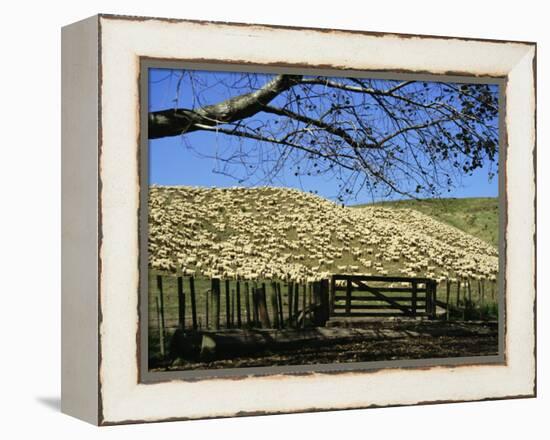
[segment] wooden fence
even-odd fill
[[[149,313],[155,315],[158,329],[175,328],[194,330],[204,329],[241,328],[298,328],[310,323],[318,326],[324,324],[328,318],[328,280],[310,283],[283,282],[279,281],[265,282],[255,282],[238,280],[204,279],[197,280],[193,277],[173,277],[166,275],[156,275],[156,291],[149,299]],[[150,316],[149,323],[153,321]]]
[[[499,289],[497,280],[483,279],[470,279],[466,279],[456,280],[452,281],[448,279],[439,285],[441,293],[436,300],[436,305],[444,310],[446,319],[460,319],[464,320],[473,319],[498,319]]]
[[[384,316],[435,317],[438,308],[439,317],[449,319],[495,319],[487,309],[490,305],[497,311],[498,291],[496,282],[485,280],[464,280],[453,283],[449,281],[440,284],[438,298],[435,280],[423,278],[388,277],[344,275],[334,275],[331,279],[310,283],[301,283],[278,281],[262,282],[154,275],[150,280],[149,313],[149,329],[153,331],[153,340],[159,343],[161,354],[169,336],[177,329],[191,331],[242,328],[303,328],[307,326],[324,326],[330,317]]]

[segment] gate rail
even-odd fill
[[[348,275],[339,274],[332,276],[331,281],[330,316],[341,317],[378,316],[400,316],[417,317],[424,316],[434,319],[436,315],[436,294],[437,284],[435,280],[427,278],[395,277]],[[400,283],[399,287],[386,285]]]

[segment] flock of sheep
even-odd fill
[[[209,188],[174,186],[151,186],[149,194],[149,266],[157,270],[169,273],[227,279],[257,280],[314,281],[327,278],[333,273],[346,274],[410,276],[427,277],[439,280],[484,279],[495,280],[498,272],[498,252],[495,247],[446,224],[413,210],[373,206],[358,208],[341,206],[318,196],[293,189],[269,187],[245,188]]]

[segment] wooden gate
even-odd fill
[[[436,284],[435,280],[424,278],[341,275],[333,275],[331,282],[330,315],[336,317],[359,317],[373,316],[384,317],[397,316],[418,317],[423,316],[435,318],[436,306]]]

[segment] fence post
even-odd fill
[[[446,320],[448,321],[450,317],[450,311],[449,309],[450,305],[449,300],[450,302],[450,297],[451,285],[450,281],[447,277],[446,284]]]
[[[302,294],[303,292],[302,300],[303,318],[302,327],[305,328],[305,323],[306,311],[307,305],[306,307],[307,293],[307,283],[304,283],[303,285]]]
[[[185,297],[183,289],[183,279],[180,275],[177,279],[178,297],[178,324],[180,329],[184,331],[185,325]]]
[[[159,296],[155,296],[156,304],[157,318],[159,337],[159,343],[160,353],[162,357],[163,359],[165,355],[164,331],[164,328],[162,322],[161,316],[161,312]]]
[[[279,282],[276,283],[277,296],[277,300],[278,308],[277,312],[279,316],[279,326],[284,329],[284,323],[283,306],[281,290],[281,287]]]
[[[231,305],[230,322],[230,326],[232,329],[235,325],[235,289],[231,289]]]
[[[226,318],[226,328],[230,328],[231,326],[230,307],[230,284],[229,279],[225,279],[225,288]]]
[[[236,283],[236,296],[237,320],[237,324],[238,328],[242,328],[241,309],[241,300],[240,283],[238,280]]]
[[[291,281],[287,281],[288,297],[288,317],[289,327],[292,327],[292,319],[293,299],[293,290],[294,292],[293,286],[293,282]]]
[[[322,317],[321,317],[323,327],[329,319],[330,312],[329,283],[329,279],[324,279],[320,281],[320,291],[321,289],[320,295],[321,303]]]
[[[350,279],[348,277],[346,287],[346,303],[345,307],[346,313],[348,316],[351,312],[352,284]]]
[[[249,287],[249,283],[245,281],[245,311],[246,315],[247,325],[250,325],[251,321],[250,310],[250,300],[249,293],[250,295]]]
[[[319,317],[319,284],[317,281],[313,281],[315,282],[312,282],[313,290],[313,324],[318,327]]]
[[[295,323],[297,324],[298,317],[299,301],[299,286],[298,282],[295,282],[294,285],[294,311],[293,315],[295,318]]]
[[[273,310],[273,327],[275,328],[279,328],[279,314],[278,309],[277,292],[276,283],[272,280],[271,287],[271,293],[270,297],[272,312]]]
[[[313,283],[314,307],[314,324],[317,326],[323,326],[326,322],[327,318],[327,312],[328,300],[327,296],[328,292],[328,280],[321,280]]]
[[[416,317],[417,311],[417,285],[416,281],[412,281],[412,296],[411,307],[413,316]],[[426,286],[428,289],[428,284]]]
[[[205,328],[208,329],[209,327],[210,322],[209,321],[209,310],[211,294],[211,290],[207,290],[205,293]]]
[[[428,316],[429,317],[431,316],[432,304],[433,295],[432,292],[432,285],[430,280],[428,280],[425,285],[426,290],[425,295],[425,312]],[[417,310],[418,308],[418,296],[417,298]]]
[[[271,326],[267,308],[265,283],[262,283],[262,287],[259,289],[258,302],[259,315],[262,328],[270,328]]]
[[[431,301],[430,316],[431,320],[436,318],[437,300],[437,283],[434,279],[430,281],[431,287]],[[449,292],[450,290],[450,285],[449,287]]]
[[[193,330],[197,330],[198,327],[197,322],[196,298],[195,291],[194,277],[192,275],[189,280],[191,305],[192,317]]]
[[[258,288],[256,283],[255,282],[252,288],[252,296],[253,318],[253,326],[257,326],[259,323],[259,305],[258,307],[259,299],[259,288]]]
[[[330,297],[330,303],[329,316],[332,316],[334,311],[335,298],[336,292],[336,283],[334,275],[331,278]]]
[[[164,304],[163,283],[162,277],[161,275],[157,275],[157,286],[159,293],[159,297],[160,303],[159,307],[160,313],[161,322],[163,334],[164,334],[165,325]]]
[[[212,288],[212,297],[213,319],[212,317],[213,322],[213,326],[216,331],[220,328],[220,290],[221,292],[220,285],[220,279],[214,278],[211,280]]]

